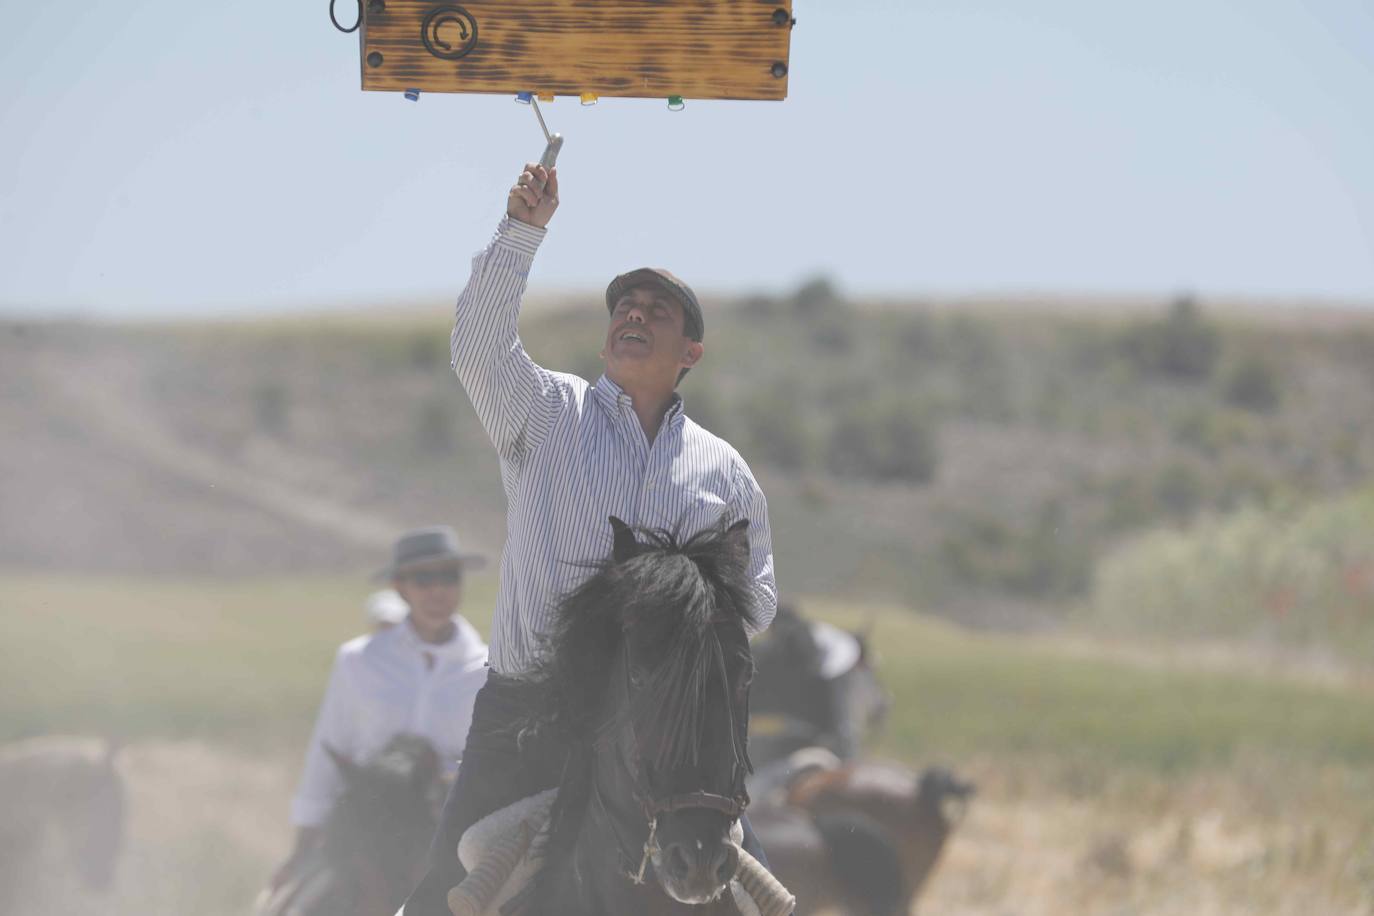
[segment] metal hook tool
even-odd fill
[[[539,165],[547,169],[553,168],[563,143],[563,136],[559,133],[550,134],[540,111],[537,98],[531,93],[530,101],[542,130],[546,138],[546,147],[539,161]]]

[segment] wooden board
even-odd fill
[[[503,93],[534,92],[543,94],[665,98],[675,95],[695,99],[784,99],[787,92],[792,0],[463,0],[454,4],[435,0],[363,0],[364,20],[360,34],[363,90]]]

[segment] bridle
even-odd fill
[[[738,727],[724,664],[718,653],[718,670],[726,690],[733,759],[732,794],[728,796],[701,790],[661,797],[654,795],[646,777],[632,715],[619,715],[596,736],[594,749],[607,751],[630,777],[633,795],[648,825],[648,837],[643,846],[637,870],[626,873],[633,883],[641,885],[652,855],[660,851],[656,838],[658,819],[661,815],[685,809],[704,809],[718,811],[734,821],[742,815],[750,801],[745,785],[749,764],[746,753],[742,759],[737,749]],[[594,800],[612,830],[623,861],[634,862],[601,795],[599,780],[593,771],[591,789]],[[632,698],[628,641],[622,640],[621,660],[624,677],[617,682],[621,710],[629,710]]]

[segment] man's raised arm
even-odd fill
[[[512,459],[539,444],[562,398],[561,384],[553,374],[535,364],[525,352],[518,335],[519,308],[535,252],[558,205],[558,172],[530,163],[508,193],[507,212],[489,246],[474,257],[471,277],[457,302],[451,342],[452,367],[465,388],[480,419],[501,456]]]

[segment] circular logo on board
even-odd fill
[[[434,9],[426,16],[422,26],[421,35],[425,47],[433,56],[443,59],[454,60],[464,57],[473,49],[477,40],[477,24],[474,17],[464,8],[454,5],[445,5]]]

